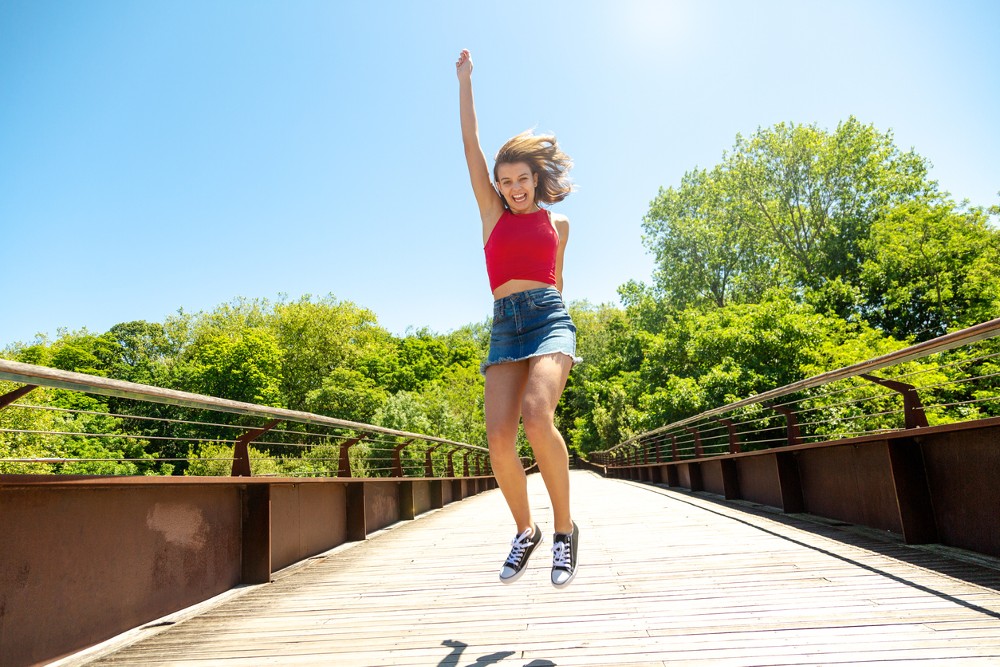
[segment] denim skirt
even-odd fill
[[[480,370],[484,374],[488,367],[500,363],[521,361],[533,357],[557,353],[566,354],[577,364],[583,360],[576,356],[576,329],[559,291],[553,287],[545,287],[515,293],[494,302],[494,308],[489,353]]]

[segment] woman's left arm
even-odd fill
[[[569,220],[565,215],[559,214],[552,214],[552,220],[559,237],[559,244],[557,249],[555,273],[556,273],[556,287],[561,293],[563,290],[563,269],[565,249],[568,241],[569,233]]]

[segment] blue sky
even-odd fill
[[[489,157],[507,137],[528,128],[554,132],[573,159],[579,190],[556,209],[569,216],[573,229],[566,260],[565,293],[567,299],[617,303],[617,288],[629,280],[649,281],[653,262],[641,243],[641,221],[659,188],[678,184],[685,171],[718,163],[737,136],[784,120],[832,129],[849,115],[893,133],[898,147],[915,149],[934,164],[931,175],[957,199],[988,206],[1000,200],[1000,46],[995,38],[1000,2],[843,1],[829,2],[646,1],[497,3],[457,2],[372,2],[368,3],[157,0],[0,0],[0,347],[63,327],[103,332],[116,323],[138,319],[161,321],[179,308],[196,313],[232,299],[331,294],[375,311],[381,325],[400,335],[410,326],[443,332],[486,319],[491,311],[478,219],[461,151],[454,61],[461,48],[471,49],[482,142]]]

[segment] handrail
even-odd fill
[[[311,413],[236,401],[97,376],[0,359],[0,379],[28,384],[73,390],[87,393],[146,401],[178,406],[290,421],[300,423],[344,428],[374,432],[394,437],[415,438],[426,441],[459,446],[470,450],[488,453],[486,448],[435,437],[344,420]]]
[[[453,452],[460,450],[474,454],[488,466],[488,448],[439,437],[367,424],[306,412],[244,402],[0,359],[0,379],[24,385],[0,397],[0,408],[36,409],[146,421],[172,427],[238,430],[236,434],[223,436],[187,431],[174,435],[135,432],[72,432],[62,429],[2,428],[0,432],[30,436],[79,437],[96,439],[129,438],[140,441],[176,441],[217,445],[232,445],[232,476],[251,476],[251,459],[262,454],[251,455],[250,445],[264,446],[278,473],[351,477],[352,445],[363,446],[361,474],[385,474],[391,476],[404,476],[400,450],[413,442],[429,451],[444,446]],[[267,423],[255,426],[245,423],[212,423],[219,420],[193,421],[140,414],[115,414],[13,402],[39,386],[163,405],[266,419]],[[103,461],[131,462],[142,461],[162,463],[197,460],[204,462],[224,460],[209,456],[131,458],[115,457],[104,459],[68,458],[56,452],[50,456],[2,458],[0,463],[19,464],[57,464]],[[304,468],[296,465],[299,456],[287,456],[289,449],[302,452],[314,450],[303,458]],[[439,464],[449,477],[454,477],[454,471],[442,455]],[[306,426],[304,430],[274,428],[281,422]],[[429,476],[435,475],[428,456],[427,466],[421,459],[420,467]],[[321,447],[340,448],[327,455]]]
[[[592,454],[606,454],[630,447],[659,434],[679,429],[751,405],[762,404],[768,401],[854,377],[867,375],[874,371],[956,348],[1000,335],[1000,317],[864,361],[823,373],[731,403],[705,411],[634,436],[606,450]]]

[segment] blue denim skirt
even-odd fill
[[[562,353],[572,358],[575,364],[583,360],[576,356],[576,328],[563,301],[561,293],[552,286],[519,292],[495,301],[494,308],[489,353],[480,370],[484,374],[488,367],[500,363],[521,361],[533,357],[557,353]]]

